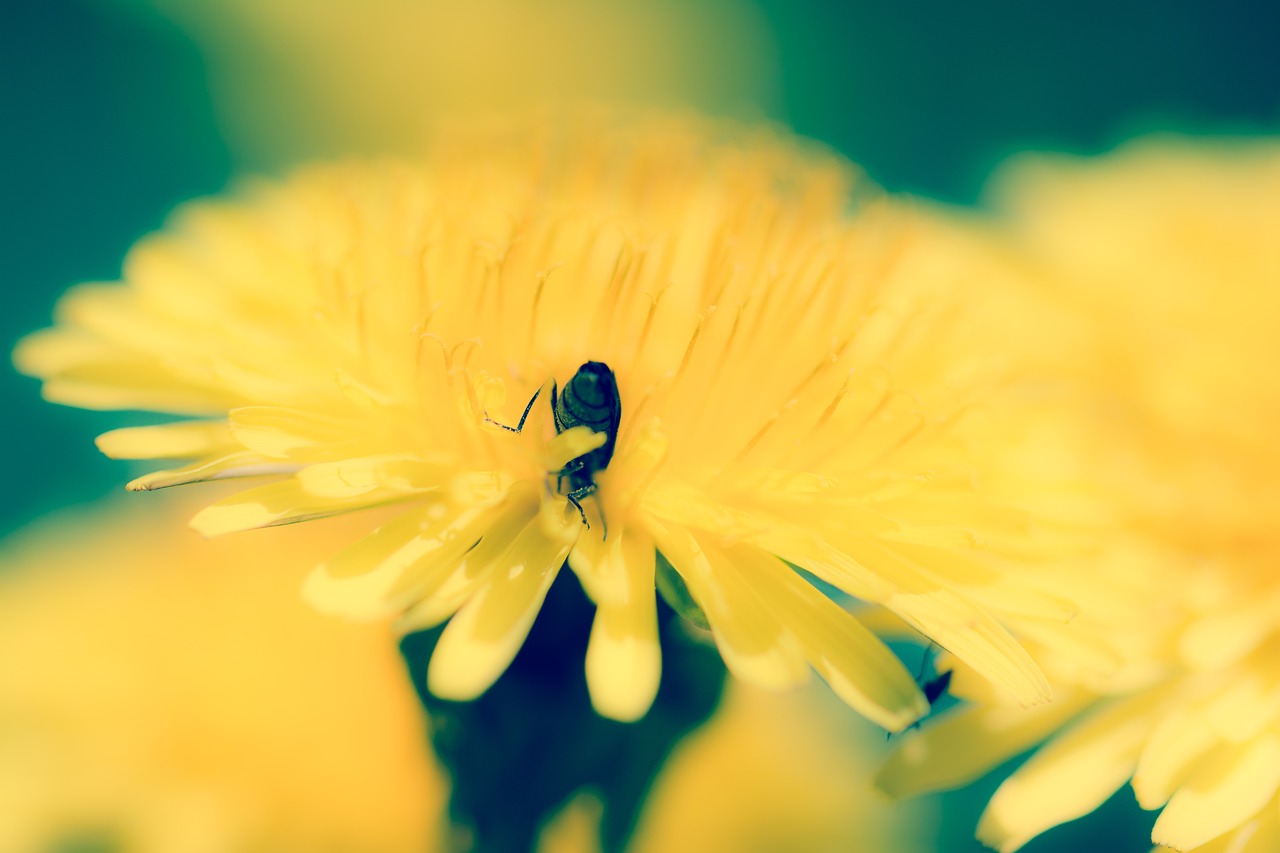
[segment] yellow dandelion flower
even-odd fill
[[[1138,617],[1147,634],[1129,653],[1136,678],[1101,689],[1066,676],[1066,692],[1077,691],[1088,714],[1039,720],[1023,746],[1065,726],[997,791],[979,825],[979,837],[1001,851],[1012,851],[1043,830],[1093,809],[1128,781],[1142,807],[1161,810],[1153,831],[1154,843],[1179,850],[1253,852],[1280,850],[1280,549],[1280,458],[1273,435],[1280,409],[1280,389],[1271,373],[1280,359],[1276,322],[1280,315],[1280,147],[1273,141],[1205,143],[1158,139],[1138,142],[1098,162],[1035,158],[1008,169],[999,186],[1027,244],[1095,323],[1095,354],[1078,365],[1080,377],[1092,385],[1092,428],[1112,445],[1097,470],[1120,500],[1156,571],[1143,578],[1149,599]],[[931,755],[946,754],[945,731],[930,739]]]
[[[1010,350],[985,332],[980,269],[962,271],[932,250],[920,217],[872,202],[848,218],[850,169],[782,138],[685,120],[617,121],[600,118],[445,133],[420,162],[310,166],[281,184],[257,184],[231,199],[193,203],[129,254],[122,284],[81,285],[59,302],[57,327],[26,339],[16,355],[21,369],[43,378],[48,399],[86,407],[155,410],[203,419],[109,432],[98,440],[107,455],[123,458],[193,457],[192,464],[139,477],[135,491],[235,477],[267,480],[206,507],[192,522],[205,535],[297,522],[372,507],[394,507],[399,515],[315,570],[306,593],[320,608],[361,617],[397,616],[404,631],[448,622],[430,663],[428,685],[440,697],[463,700],[480,695],[510,663],[565,561],[598,607],[585,666],[594,706],[607,717],[635,720],[650,706],[660,675],[653,589],[697,603],[732,673],[763,688],[793,687],[816,670],[847,703],[887,729],[903,729],[928,708],[912,677],[881,642],[793,567],[864,601],[882,604],[1027,705],[1049,698],[1048,683],[1002,619],[1069,620],[1073,606],[1037,585],[1031,563],[1058,545],[1008,488],[984,490],[985,455],[1000,451],[964,425],[1029,417],[1007,388]]]

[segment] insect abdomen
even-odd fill
[[[601,362],[586,362],[572,377],[554,403],[554,415],[558,432],[577,426],[584,426],[607,435],[605,444],[585,456],[583,467],[591,471],[604,470],[613,455],[621,413],[621,404],[613,372]]]

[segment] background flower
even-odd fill
[[[1038,158],[1013,164],[997,183],[999,200],[1031,252],[1054,276],[1073,308],[1094,319],[1093,346],[1079,350],[1072,371],[1090,392],[1081,409],[1084,424],[1098,436],[1094,468],[1118,499],[1144,558],[1102,567],[1119,582],[1148,590],[1138,615],[1142,631],[1116,647],[1128,661],[1128,678],[1104,683],[1050,670],[1093,707],[1054,737],[997,790],[979,828],[981,838],[1002,850],[1013,850],[1044,829],[1092,810],[1128,780],[1143,808],[1162,810],[1153,830],[1154,841],[1181,850],[1267,851],[1280,843],[1276,818],[1280,774],[1273,759],[1280,736],[1277,657],[1280,591],[1276,581],[1280,462],[1271,433],[1280,405],[1270,367],[1280,359],[1274,321],[1280,317],[1280,256],[1273,237],[1280,215],[1280,149],[1271,141],[1197,142],[1155,138],[1130,145],[1100,162]],[[975,774],[1064,724],[1070,713],[1022,720],[987,741],[986,763],[977,758]],[[923,740],[927,754],[949,765],[959,727],[941,724]],[[1011,719],[990,708],[976,719]]]
[[[761,11],[745,0],[714,0],[693,4],[664,0],[546,0],[536,3],[495,0],[459,4],[437,0],[378,0],[316,4],[302,0],[280,0],[269,4],[237,0],[212,5],[194,0],[124,0],[123,7],[154,8],[188,32],[203,48],[223,127],[243,163],[254,166],[364,152],[414,152],[439,117],[478,112],[520,110],[532,104],[600,103],[750,109],[769,95],[776,72],[773,46]]]

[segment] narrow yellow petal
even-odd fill
[[[307,493],[319,498],[351,498],[381,489],[392,490],[408,494],[439,490],[446,485],[454,469],[430,464],[413,457],[396,454],[383,454],[374,456],[341,459],[333,462],[322,462],[304,467],[297,474],[297,481]]]
[[[12,357],[16,369],[23,374],[39,378],[49,379],[74,366],[120,357],[119,349],[81,330],[70,328],[51,328],[38,331],[23,337],[15,347]]]
[[[144,410],[194,416],[223,416],[229,407],[237,403],[238,399],[223,391],[205,387],[195,381],[171,375],[149,359],[124,355],[105,356],[93,362],[68,367],[47,379],[42,389],[43,398],[52,402],[96,410]]]
[[[359,619],[380,619],[395,612],[398,603],[388,594],[392,586],[419,556],[418,549],[410,548],[411,543],[438,537],[441,531],[457,526],[459,519],[449,515],[449,508],[442,502],[408,511],[353,543],[310,573],[303,586],[303,598],[319,611]]]
[[[130,481],[126,486],[127,491],[150,491],[174,486],[215,480],[291,474],[296,470],[296,466],[265,459],[252,452],[235,452],[224,456],[200,460],[183,467],[152,472]]]
[[[1219,741],[1199,710],[1191,708],[1175,708],[1161,718],[1147,740],[1139,757],[1131,784],[1138,802],[1145,809],[1155,809],[1165,804],[1177,789],[1190,775],[1198,763]]]
[[[603,445],[608,439],[606,432],[597,432],[585,426],[576,426],[559,433],[547,442],[543,449],[545,466],[548,471],[559,471],[572,460],[592,451]]]
[[[891,731],[901,730],[927,713],[929,706],[912,676],[885,644],[846,612],[779,559],[751,546],[739,546],[726,550],[726,557],[797,640],[807,660],[843,701],[875,723]]]
[[[1280,672],[1268,671],[1274,664],[1266,664],[1254,668],[1240,667],[1232,670],[1232,676],[1227,684],[1213,692],[1204,705],[1204,717],[1213,730],[1225,740],[1240,741],[1254,737],[1264,729],[1280,723],[1280,684],[1276,680]]]
[[[59,323],[83,329],[122,349],[185,354],[193,349],[193,337],[188,328],[168,320],[163,314],[149,310],[151,306],[143,305],[136,290],[117,283],[84,283],[68,289],[56,306],[56,316]]]
[[[291,479],[238,493],[208,506],[195,515],[189,524],[198,532],[210,537],[226,533],[317,519],[392,502],[403,498],[402,493],[378,491],[343,500],[334,498],[318,499],[306,492],[296,481]]]
[[[436,539],[421,543],[421,553],[386,593],[409,608],[396,622],[397,631],[406,633],[434,626],[453,615],[486,581],[494,566],[530,523],[542,524],[536,517],[539,505],[537,493],[533,488],[516,487],[506,502],[496,507],[473,508],[456,526],[445,530]]]
[[[799,527],[785,527],[780,525],[751,538],[753,543],[791,563],[803,568],[822,580],[867,603],[883,603],[894,593],[894,587],[882,577],[834,546],[814,534]]]
[[[1213,751],[1169,800],[1153,828],[1152,837],[1156,843],[1184,850],[1195,848],[1235,828],[1256,814],[1272,800],[1280,786],[1280,736],[1270,733],[1264,736]]]
[[[739,575],[723,558],[704,550],[692,534],[681,528],[669,528],[651,519],[650,527],[659,549],[684,579],[693,597],[705,613],[722,656],[731,672],[744,680],[769,689],[785,689],[802,683],[809,678],[809,668],[797,644],[778,619],[755,596]]]
[[[622,542],[627,540],[629,545],[640,538],[648,542],[652,550],[653,544],[638,527],[625,528],[606,539],[599,525],[581,533],[568,558],[568,563],[578,577],[588,597],[598,604],[605,602],[621,603],[632,596],[632,580],[629,575]],[[651,566],[648,571],[652,581],[653,570]]]
[[[1103,803],[1130,778],[1150,726],[1150,714],[1161,698],[1155,690],[1118,701],[1089,715],[1049,742],[998,788],[980,819],[977,834],[980,841],[1004,853],[1011,853],[1047,829],[1091,812]]]
[[[1077,713],[1087,703],[1082,698],[1057,701],[1029,709],[986,705],[958,708],[936,720],[931,720],[922,730],[907,733],[876,777],[875,785],[894,798],[907,798],[961,787],[977,779],[1001,763],[1035,745]]]
[[[1273,631],[1280,613],[1280,589],[1268,590],[1239,602],[1235,605],[1212,611],[1193,622],[1179,638],[1179,651],[1183,659],[1197,669],[1213,669],[1223,667],[1247,654]]]
[[[318,414],[312,411],[289,407],[271,406],[243,406],[229,412],[229,429],[234,438],[246,447],[270,457],[287,458],[321,447],[332,458],[336,456],[362,456],[358,446],[360,437],[367,434],[345,420]]]
[[[563,539],[544,536],[538,519],[533,519],[496,562],[486,582],[446,625],[428,665],[427,684],[432,693],[442,698],[460,701],[474,699],[486,690],[511,663],[531,628],[546,595],[571,546]]]
[[[1053,695],[1047,679],[1027,652],[994,617],[949,590],[941,589],[935,592],[915,595],[901,594],[892,596],[886,605],[900,614],[924,634],[988,679],[1003,687],[1025,707],[1048,701]]]
[[[100,451],[111,459],[154,459],[208,456],[231,449],[235,446],[225,421],[188,421],[154,426],[117,429],[99,435],[95,440]]]
[[[599,603],[589,642],[586,659],[586,676],[593,706],[600,715],[627,722],[637,720],[647,712],[658,690],[661,674],[661,655],[658,636],[654,579],[655,555],[653,542],[640,531],[629,529],[610,539],[607,562],[615,564],[625,583],[623,596],[610,598]]]
[[[1052,693],[1047,679],[1027,652],[992,615],[944,583],[934,578],[907,556],[871,537],[844,534],[836,544],[861,564],[872,566],[892,584],[896,590],[880,603],[896,612],[920,631],[994,683],[1000,684],[1020,702],[1027,706],[1050,700]]]
[[[1038,589],[1027,573],[1018,574],[1013,581],[1008,571],[998,571],[989,563],[984,561],[985,553],[980,551],[969,554],[956,552],[955,548],[975,548],[973,544],[966,545],[958,541],[949,546],[939,542],[939,547],[930,547],[928,543],[894,535],[880,535],[880,539],[896,541],[892,549],[936,580],[946,585],[956,585],[964,588],[965,593],[988,608],[1000,613],[1065,622],[1074,618],[1080,609],[1077,604],[1049,591]]]
[[[1269,820],[1263,815],[1246,822],[1239,827],[1203,845],[1196,847],[1194,853],[1268,853],[1280,849],[1280,835],[1275,826],[1275,821]],[[1152,853],[1161,853],[1175,848],[1157,846]],[[1265,812],[1273,812],[1277,810],[1274,805]]]

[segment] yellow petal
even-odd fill
[[[458,549],[454,560],[475,542],[464,534],[466,525],[475,521],[476,512],[451,515],[449,506],[441,502],[410,510],[358,540],[311,572],[304,584],[303,596],[316,610],[357,619],[376,619],[392,614],[399,608],[399,602],[389,593],[398,580],[429,552],[436,551],[452,539]]]
[[[1223,667],[1247,654],[1273,631],[1280,611],[1280,589],[1273,591],[1265,591],[1241,601],[1235,605],[1212,611],[1193,622],[1179,638],[1179,653],[1193,668],[1210,670]]]
[[[1269,820],[1265,814],[1246,822],[1236,829],[1194,849],[1194,853],[1270,853],[1280,848],[1280,834],[1275,820]],[[1165,846],[1154,847],[1153,853],[1159,853],[1173,849]],[[1277,810],[1274,804],[1264,812],[1273,813]]]
[[[624,581],[624,595],[600,602],[594,620],[586,657],[586,676],[593,706],[601,715],[625,722],[637,720],[647,712],[658,690],[661,673],[661,655],[658,638],[654,581],[655,555],[653,542],[639,530],[627,529],[609,541],[608,561],[615,564]]]
[[[896,612],[920,631],[985,677],[1002,686],[1025,706],[1047,701],[1052,695],[1047,679],[1026,651],[993,616],[926,573],[915,563],[898,552],[869,537],[846,535],[838,544],[859,562],[874,567],[897,588],[882,604]]]
[[[1280,786],[1280,736],[1270,733],[1261,737],[1213,751],[1171,798],[1153,827],[1152,838],[1156,843],[1184,850],[1195,848],[1235,828],[1256,814],[1271,801]]]
[[[571,461],[602,446],[608,439],[606,432],[597,432],[585,426],[576,426],[559,433],[547,442],[543,451],[546,470],[553,472],[560,470]]]
[[[537,516],[539,502],[535,488],[517,487],[511,491],[506,502],[492,508],[484,507],[470,513],[460,526],[444,531],[438,538],[438,546],[434,541],[422,543],[423,552],[386,593],[410,608],[396,622],[397,631],[405,633],[434,626],[453,615],[485,581],[514,540],[520,536],[530,523],[541,524]]]
[[[113,354],[91,362],[68,367],[46,380],[41,393],[48,401],[97,410],[147,410],[181,415],[204,416],[221,416],[240,400],[226,392],[206,387],[197,381],[172,375],[147,358]]]
[[[326,498],[318,499],[308,493],[294,480],[287,480],[238,493],[208,506],[194,516],[189,524],[198,532],[210,537],[226,533],[317,519],[388,503],[403,498],[402,493],[378,491],[347,499]]]
[[[12,357],[16,369],[25,375],[48,379],[74,366],[120,357],[119,349],[81,330],[70,328],[53,328],[37,331],[22,338],[15,347]]]
[[[150,491],[174,486],[214,480],[290,474],[296,470],[296,466],[265,459],[252,452],[236,452],[225,456],[208,459],[203,459],[183,467],[152,472],[130,481],[126,486],[127,491]]]
[[[1158,692],[1151,691],[1118,701],[1084,718],[1046,745],[999,787],[980,819],[977,834],[980,841],[1004,853],[1016,850],[1046,829],[1089,813],[1102,804],[1131,777],[1140,750],[1150,728],[1150,715],[1160,698]]]
[[[1229,681],[1210,695],[1204,705],[1204,717],[1214,732],[1225,740],[1240,741],[1254,737],[1265,728],[1280,723],[1280,683],[1275,679],[1280,673],[1264,673],[1262,665],[1252,669],[1246,666],[1233,669]]]
[[[366,434],[347,421],[296,408],[275,406],[243,406],[229,412],[229,429],[234,438],[246,447],[270,457],[287,458],[321,447],[332,456],[361,456],[358,438]]]
[[[209,456],[235,446],[225,421],[189,421],[155,426],[118,429],[101,434],[95,440],[100,451],[111,459],[153,459]]]
[[[568,558],[568,563],[580,580],[587,595],[597,604],[604,602],[623,602],[632,595],[631,579],[628,575],[628,566],[623,549],[623,540],[631,543],[644,538],[652,549],[652,541],[647,539],[641,529],[633,526],[617,532],[605,540],[599,525],[581,534]],[[648,571],[652,581],[653,570],[651,566]]]
[[[822,580],[867,603],[883,603],[893,594],[894,588],[885,579],[845,553],[814,534],[799,527],[784,526],[780,524],[751,537],[753,543],[791,563],[803,568]]]
[[[396,454],[383,454],[374,456],[351,458],[313,464],[301,469],[297,475],[297,481],[307,493],[318,498],[348,498],[366,494],[381,489],[411,494],[441,489],[447,484],[453,469],[431,464],[411,456]]]
[[[758,600],[735,570],[720,556],[704,550],[692,534],[680,528],[669,528],[656,521],[650,521],[650,527],[659,548],[685,581],[691,594],[706,615],[723,658],[730,671],[744,680],[769,689],[783,689],[801,684],[808,679],[809,669],[797,644],[777,618]]]
[[[740,546],[725,551],[728,561],[798,641],[804,656],[843,701],[875,723],[891,731],[901,730],[928,712],[929,706],[912,676],[890,650],[850,614],[846,612],[779,559],[750,546]]]
[[[1133,777],[1132,784],[1138,803],[1145,809],[1155,809],[1165,804],[1175,791],[1189,776],[1197,764],[1219,740],[1198,709],[1176,708],[1164,716],[1154,728],[1142,749]]]
[[[529,631],[552,583],[569,550],[569,544],[563,539],[545,536],[538,521],[534,518],[494,564],[487,581],[447,624],[433,653],[428,667],[427,684],[432,693],[444,699],[464,701],[476,698],[496,680],[513,660]]]
[[[906,798],[961,787],[977,779],[1001,763],[1033,746],[1054,731],[1086,704],[1083,699],[1061,700],[1028,709],[1005,706],[969,706],[956,709],[936,720],[931,719],[923,729],[905,734],[875,779],[875,784],[891,797]]]
[[[188,354],[193,350],[193,337],[185,326],[166,321],[162,314],[150,310],[150,306],[141,304],[138,292],[133,288],[111,283],[84,283],[68,289],[57,304],[56,315],[59,323],[84,329],[105,341],[126,350]]]
[[[1003,687],[1025,707],[1047,701],[1053,696],[1048,681],[1023,647],[989,614],[966,601],[950,590],[941,589],[934,592],[914,595],[902,594],[891,596],[886,605],[901,615],[922,633],[956,656],[986,678]]]

